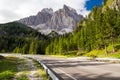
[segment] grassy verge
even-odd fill
[[[66,52],[60,55],[50,55],[51,57],[64,58],[68,58],[77,57],[77,51],[68,51],[70,52]]]
[[[120,58],[120,44],[115,44],[114,47],[115,48],[115,52],[113,52],[113,48],[112,45],[108,46],[107,49],[107,54],[105,53],[105,49],[99,50],[93,50],[89,52],[82,55],[82,56],[93,57],[98,57],[103,58],[107,57],[112,58]]]
[[[29,80],[27,76],[25,75],[27,74],[21,74],[18,78],[17,76],[17,80]]]
[[[69,58],[67,56],[63,55],[50,55],[48,56],[59,58]]]
[[[0,60],[0,80],[12,80],[13,79],[15,74],[17,71],[17,58],[11,57],[7,57],[3,60]]]
[[[48,80],[46,73],[43,68],[38,62],[34,60],[35,65],[38,67],[40,72],[41,72],[42,78],[44,80]]]
[[[64,54],[62,55],[51,55],[52,57],[63,58],[67,58],[80,57],[84,57],[97,58],[95,57],[103,58],[107,58],[105,57],[110,58],[116,58],[120,59],[120,44],[116,44],[114,45],[115,51],[114,53],[113,50],[113,46],[111,45],[110,44],[107,48],[107,54],[105,53],[105,49],[97,50],[93,50],[87,53],[83,52],[85,53],[81,52],[83,53],[77,51],[73,53],[74,52]]]
[[[14,79],[16,75],[19,71],[18,69],[19,65],[24,64],[24,60],[23,59],[19,59],[14,57],[4,57],[4,60],[3,58],[1,59],[0,60],[0,80],[13,80]],[[16,80],[28,80],[27,76],[23,74],[22,75],[16,78]]]
[[[15,74],[15,79],[18,80],[29,80],[27,75],[26,74],[28,70],[28,66],[26,66],[26,63],[24,59],[19,59],[18,66],[17,64],[18,70],[18,71],[16,75]]]

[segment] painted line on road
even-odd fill
[[[63,73],[67,76],[74,80],[78,80],[69,74],[60,69],[57,68],[55,69]],[[38,59],[37,61],[40,63],[42,62]],[[52,65],[51,65],[49,66],[56,67]],[[44,63],[44,62],[42,64],[46,65]]]
[[[63,73],[67,76],[73,79],[74,80],[78,80],[69,74],[60,69],[56,68],[57,70]],[[51,66],[54,67],[56,66]]]

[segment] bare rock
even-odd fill
[[[83,16],[77,13],[76,10],[66,5],[64,5],[63,8],[58,10],[59,11],[53,12],[53,9],[49,8],[45,8],[35,16],[31,16],[20,20],[18,21],[29,26],[37,30],[42,33],[47,35],[48,34],[52,32],[53,31],[54,31],[60,34],[63,34],[71,32],[76,28],[78,22],[80,22],[83,18]]]

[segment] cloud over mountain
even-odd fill
[[[77,12],[85,16],[86,15],[91,11],[87,11],[85,7],[85,5],[86,1],[89,1],[87,0],[11,0],[13,1],[9,0],[0,0],[0,23],[3,23],[15,20],[17,20],[24,17],[36,14],[37,12],[44,8],[54,8],[52,9],[57,10],[61,8],[63,8],[61,7],[65,4],[72,7],[77,10]]]

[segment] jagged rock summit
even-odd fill
[[[66,5],[64,5],[63,8],[58,10],[54,12],[53,9],[49,8],[45,8],[35,16],[31,16],[26,18],[20,19],[19,22],[27,25],[37,30],[42,33],[47,35],[48,34],[52,32],[53,31],[57,32],[59,34],[63,34],[71,32],[76,28],[78,22],[82,20],[83,18],[83,16],[78,14],[75,9],[72,8]]]
[[[38,12],[37,15],[24,18],[19,20],[19,22],[25,24],[29,26],[37,26],[37,25],[46,23],[49,19],[50,20],[53,14],[53,9],[49,8],[48,10],[48,8],[43,8],[45,9],[41,10],[41,12]]]

